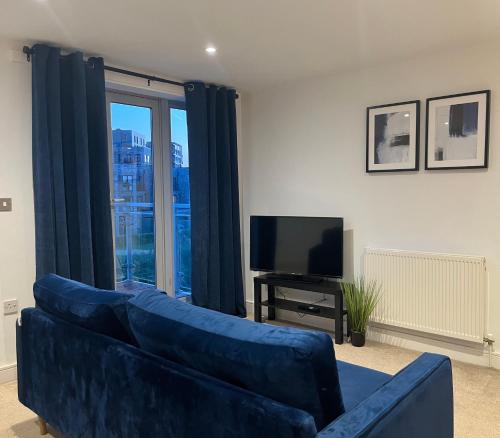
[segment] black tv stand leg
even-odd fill
[[[275,320],[276,316],[276,311],[274,306],[275,304],[275,286],[269,285],[268,286],[268,304],[269,302],[268,311],[268,320]]]
[[[262,322],[261,311],[261,286],[258,282],[254,282],[254,321],[259,323]]]
[[[334,335],[336,344],[343,344],[344,339],[343,326],[344,321],[343,320],[343,297],[342,293],[337,293],[339,294],[335,294],[335,331]]]

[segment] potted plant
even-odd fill
[[[365,339],[366,331],[369,319],[374,310],[379,299],[381,287],[376,281],[365,281],[364,277],[358,277],[352,282],[342,282],[341,285],[347,310],[347,315],[351,331],[351,342],[353,346],[362,347],[365,343]]]

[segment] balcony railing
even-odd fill
[[[191,294],[191,267],[192,263],[191,254],[191,218],[190,205],[186,204],[174,203],[173,208],[173,222],[174,256],[174,280],[176,296],[185,296]]]
[[[152,286],[156,285],[156,275],[154,227],[154,208],[153,203],[119,202],[115,204],[115,240],[116,262],[116,280],[118,285],[122,285],[124,289]],[[174,203],[173,208],[173,247],[174,287],[177,296],[185,296],[191,294],[191,226],[190,205]]]

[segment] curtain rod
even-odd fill
[[[144,79],[148,80],[148,87],[151,81],[162,83],[166,83],[172,85],[183,87],[185,84],[181,82],[175,81],[141,73],[115,67],[104,65],[104,69],[110,71],[126,75]],[[34,50],[27,46],[23,46],[23,53],[25,53],[29,63]],[[234,96],[238,99],[238,93]]]
[[[140,73],[132,71],[105,65],[103,69],[110,71],[126,75],[145,79],[149,81],[164,83],[184,87],[184,83],[179,82],[150,75]]]

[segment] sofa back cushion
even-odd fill
[[[131,299],[127,304],[130,326],[140,347],[153,353],[251,391],[310,413],[314,417],[318,430],[344,412],[332,340],[327,334],[318,332],[262,324],[198,307],[173,299],[154,291],[145,291]]]
[[[82,283],[64,278],[54,274],[48,274],[34,283],[34,295],[37,306],[43,310],[62,319],[93,331],[127,342],[136,343],[132,338],[128,322],[126,303],[133,295],[95,288]]]

